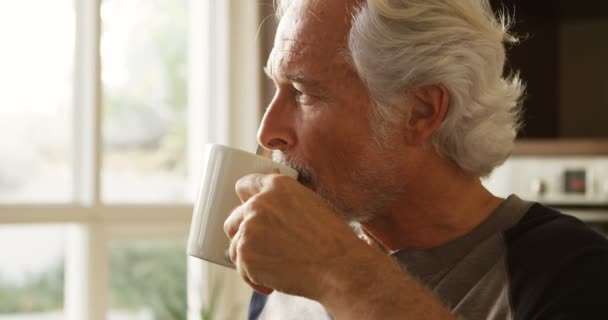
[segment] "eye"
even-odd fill
[[[292,89],[294,96],[295,99],[298,104],[305,105],[310,105],[314,103],[315,97],[315,96],[308,94],[305,93],[297,89],[298,88],[293,87]]]

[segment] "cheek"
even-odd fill
[[[317,115],[309,117],[306,121],[307,125],[302,125],[302,130],[303,134],[307,135],[308,144],[314,144],[329,152],[353,148],[353,146],[360,145],[366,138],[370,136],[371,128],[366,119],[360,115],[360,111],[357,112],[349,111],[343,106],[327,106],[325,110],[318,113]],[[342,107],[343,110],[337,109]]]
[[[308,158],[310,164],[318,174],[319,181],[328,187],[334,189],[339,185],[349,181],[350,177],[354,174],[363,159],[370,156],[367,153],[370,148],[369,144],[372,143],[371,136],[367,131],[368,127],[360,121],[356,120],[352,115],[346,114],[341,115],[335,115],[331,117],[332,121],[319,121],[318,123],[322,125],[316,127],[316,130],[310,132],[310,142],[306,147],[305,153]]]
[[[341,101],[329,103],[316,109],[302,118],[301,132],[307,135],[308,144],[312,144],[326,153],[326,157],[330,158],[334,157],[338,160],[348,160],[348,157],[355,156],[358,150],[373,140],[373,132],[371,122],[368,116],[367,106],[353,99],[342,99]]]

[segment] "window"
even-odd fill
[[[0,286],[0,320],[103,320],[197,319],[213,308],[219,317],[244,317],[248,292],[234,272],[216,268],[184,255],[203,144],[209,142],[222,143],[251,150],[255,150],[255,131],[260,118],[258,81],[262,78],[255,37],[259,20],[255,1],[236,6],[225,1],[171,0],[23,0],[0,2],[0,155]]]
[[[148,240],[114,241],[110,243],[109,258],[109,308],[106,317],[111,320],[130,319],[186,319],[187,309],[186,287],[186,241],[166,240]]]
[[[101,40],[103,111],[103,136],[102,197],[104,201],[115,203],[149,202],[186,202],[188,193],[186,187],[187,133],[186,118],[188,103],[187,80],[188,72],[188,0],[130,0],[103,0],[101,6],[102,27]]]
[[[2,262],[0,266],[0,319],[13,319],[10,315],[19,314],[26,314],[32,319],[48,320],[63,318],[64,269],[65,245],[66,234],[64,225],[1,225],[0,230],[0,252],[2,252]]]
[[[74,11],[70,0],[47,1],[43,0],[26,0],[22,1],[0,1],[0,35],[2,50],[0,54],[0,87],[4,89],[0,93],[0,203],[17,202],[69,202],[72,190],[70,120],[73,106],[72,93],[73,58],[75,27]]]

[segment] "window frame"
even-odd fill
[[[112,241],[128,240],[181,240],[188,236],[193,204],[110,204],[102,202],[101,191],[102,135],[102,97],[100,44],[101,32],[100,0],[74,0],[75,24],[73,103],[71,123],[73,154],[73,201],[66,203],[0,204],[0,224],[66,224],[67,230],[64,307],[65,320],[101,320],[107,317],[109,286],[109,246]],[[190,28],[188,91],[189,96],[188,117],[188,161],[190,190],[195,193],[196,177],[200,176],[203,144],[207,142],[219,143],[255,151],[257,127],[261,118],[262,108],[261,82],[264,78],[262,71],[261,46],[258,42],[258,28],[262,20],[259,5],[254,2],[237,0],[223,1],[209,1],[189,0]],[[188,320],[200,319],[200,311],[208,300],[212,289],[212,279],[222,279],[225,288],[221,295],[230,299],[220,303],[220,315],[231,312],[228,301],[239,300],[240,316],[245,314],[250,291],[237,274],[231,270],[211,265],[194,258],[187,258]]]

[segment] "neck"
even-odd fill
[[[408,185],[406,194],[393,205],[388,213],[362,224],[363,230],[380,245],[388,251],[394,251],[400,249],[426,249],[440,246],[468,233],[486,219],[501,203],[502,199],[495,197],[483,187],[479,178],[466,175],[457,167],[443,159],[436,159],[436,161],[428,162],[422,170],[416,170],[423,174],[409,179],[414,182]]]

